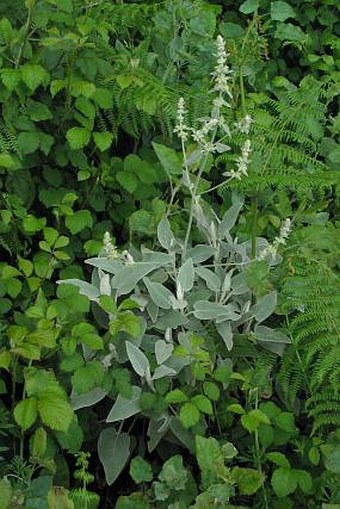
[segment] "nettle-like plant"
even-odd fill
[[[193,452],[195,448],[195,435],[204,435],[209,419],[211,424],[216,420],[214,406],[232,376],[232,350],[234,345],[247,342],[280,354],[289,339],[282,331],[263,324],[274,313],[277,303],[277,292],[264,284],[263,291],[252,292],[254,269],[266,273],[281,260],[277,252],[289,234],[290,222],[286,220],[278,237],[271,244],[262,238],[240,243],[231,233],[245,202],[236,192],[231,195],[232,204],[220,220],[204,197],[208,194],[201,175],[213,162],[213,157],[230,149],[225,142],[236,130],[245,137],[240,156],[235,156],[234,166],[226,172],[224,185],[232,179],[240,179],[247,174],[251,148],[249,134],[251,119],[247,116],[230,129],[223,113],[228,108],[231,95],[229,83],[232,72],[229,68],[223,39],[219,36],[217,40],[217,65],[213,74],[212,105],[210,117],[199,120],[201,126],[196,130],[185,125],[185,99],[179,100],[176,132],[181,142],[182,152],[182,179],[173,185],[171,167],[179,164],[179,155],[173,150],[159,144],[154,144],[156,154],[169,177],[172,194],[168,211],[157,227],[157,250],[144,247],[121,252],[114,246],[108,233],[104,236],[104,248],[99,256],[86,261],[94,268],[91,283],[76,279],[62,280],[58,283],[74,285],[92,301],[96,318],[108,332],[104,339],[105,348],[91,348],[86,340],[82,341],[82,353],[75,348],[65,348],[61,369],[72,374],[73,391],[71,397],[73,408],[78,409],[93,405],[107,397],[114,399],[114,404],[106,417],[107,427],[101,431],[98,443],[99,456],[103,464],[108,484],[112,484],[121,472],[135,447],[133,428],[138,415],[148,419],[148,451],[153,451],[163,438],[181,445]],[[175,235],[171,224],[173,203],[182,190],[184,197],[184,206],[189,204],[189,216],[185,236]],[[236,477],[231,475],[225,482],[242,488]],[[262,474],[258,471],[257,490],[263,482]],[[195,143],[189,146],[189,139]]]

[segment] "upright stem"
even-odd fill
[[[256,256],[256,234],[257,228],[258,206],[258,199],[257,194],[256,194],[252,196],[251,206],[252,216],[252,220],[251,241],[251,257],[253,260]]]
[[[33,11],[34,7],[29,5],[28,10],[28,14],[25,25],[23,37],[22,41],[20,45],[19,50],[16,61],[15,62],[15,68],[18,69],[20,65],[22,57],[28,37],[29,37],[30,28],[32,19]]]

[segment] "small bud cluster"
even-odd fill
[[[239,129],[240,132],[248,135],[250,130],[251,124],[253,121],[252,117],[251,116],[247,114],[245,117],[235,124],[237,129]]]
[[[213,73],[212,74],[214,81],[213,91],[217,91],[221,93],[226,93],[232,100],[232,94],[229,86],[230,76],[233,72],[226,63],[228,55],[225,49],[225,43],[223,37],[220,35],[218,35],[216,41],[216,46],[217,50],[215,55],[217,59],[217,64]]]
[[[109,232],[105,232],[103,239],[104,251],[107,258],[112,259],[117,259],[119,255],[117,250],[112,241],[112,240],[111,236]]]
[[[177,115],[177,123],[173,132],[176,133],[179,138],[184,142],[188,140],[190,129],[185,124],[185,112],[186,114],[185,106],[185,102],[183,97],[180,97],[179,102],[178,100]]]
[[[248,168],[250,161],[249,157],[251,152],[251,143],[249,139],[247,139],[244,144],[242,148],[241,156],[237,160],[237,170],[232,170],[228,172],[223,173],[224,176],[228,176],[240,180],[244,176],[248,176]]]
[[[267,258],[274,259],[276,258],[278,249],[280,245],[285,245],[291,230],[291,220],[288,218],[283,221],[279,235],[274,239],[273,243],[268,245],[259,255],[258,259],[263,260]]]

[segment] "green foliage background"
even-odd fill
[[[0,429],[0,499],[8,507],[98,507],[98,493],[103,493],[99,507],[135,508],[238,507],[319,507],[325,509],[340,507],[339,478],[340,369],[339,306],[339,161],[340,8],[337,0],[307,1],[155,1],[2,0],[0,7],[0,363],[1,374]],[[100,253],[104,232],[110,231],[118,247],[155,247],[157,226],[169,207],[169,175],[154,149],[157,144],[177,150],[170,168],[173,184],[180,183],[179,143],[173,135],[178,97],[185,97],[190,124],[209,113],[207,101],[217,33],[224,37],[233,71],[233,107],[239,121],[247,111],[254,119],[252,135],[253,151],[249,177],[224,187],[221,173],[236,162],[228,153],[219,157],[215,165],[203,174],[203,186],[217,188],[205,201],[221,216],[232,203],[232,192],[245,196],[245,206],[233,233],[242,241],[257,237],[275,238],[282,220],[292,216],[295,228],[283,255],[283,262],[270,277],[261,264],[247,278],[256,298],[275,286],[280,292],[279,304],[270,326],[285,328],[292,341],[279,359],[252,342],[237,344],[231,355],[230,372],[199,380],[195,390],[207,398],[199,410],[207,416],[204,426],[194,432],[196,444],[188,461],[179,440],[161,441],[156,454],[145,453],[145,446],[133,449],[134,460],[112,487],[105,485],[103,468],[96,470],[97,442],[113,399],[130,397],[133,376],[128,368],[118,366],[110,380],[100,361],[79,355],[88,348],[109,356],[110,335],[100,323],[101,315],[73,285],[56,285],[57,280],[77,278],[89,281],[92,273],[83,261]],[[159,387],[156,395],[144,391],[142,425],[169,405],[168,387]],[[81,394],[99,387],[110,392],[109,398],[75,411],[70,402],[71,391]],[[170,225],[177,236],[185,236],[188,196],[184,193],[173,205]],[[140,441],[138,426],[133,420],[127,424],[135,440]],[[244,140],[236,136],[231,142],[235,154]],[[134,321],[122,323],[129,334],[134,334]],[[202,451],[206,447],[217,461],[212,465]],[[230,436],[239,453],[234,455],[228,445]],[[173,401],[182,412],[186,399]],[[82,451],[89,451],[94,459],[89,461]]]

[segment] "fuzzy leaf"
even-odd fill
[[[171,355],[173,351],[173,345],[163,340],[158,340],[155,344],[155,353],[157,364],[160,365],[164,363]]]
[[[182,172],[182,163],[181,159],[178,155],[174,150],[163,145],[159,144],[153,142],[152,145],[159,160],[164,169],[168,175],[180,175]]]
[[[193,262],[191,258],[188,258],[180,268],[178,274],[177,280],[181,287],[184,292],[190,291],[192,289],[194,282],[194,276],[195,274],[194,269]]]
[[[137,386],[132,386],[132,397],[128,399],[124,398],[119,394],[112,408],[107,417],[106,422],[115,422],[123,420],[128,418],[141,412],[141,409],[139,405],[139,401],[142,390]]]
[[[127,354],[132,366],[136,373],[142,377],[147,378],[150,374],[150,365],[148,359],[142,351],[136,346],[127,340],[125,343],[126,347]]]
[[[273,314],[276,308],[277,302],[277,292],[274,290],[260,298],[255,305],[252,311],[254,316],[258,322],[261,322]]]
[[[163,248],[168,250],[175,246],[176,244],[176,240],[171,230],[170,224],[166,216],[164,216],[159,223],[157,229],[157,234],[158,240]]]
[[[170,309],[172,305],[171,302],[171,298],[173,299],[174,297],[171,291],[166,288],[165,286],[160,283],[151,281],[149,278],[145,277],[143,280],[144,284],[145,284],[151,298],[155,304],[159,307],[163,309]]]

